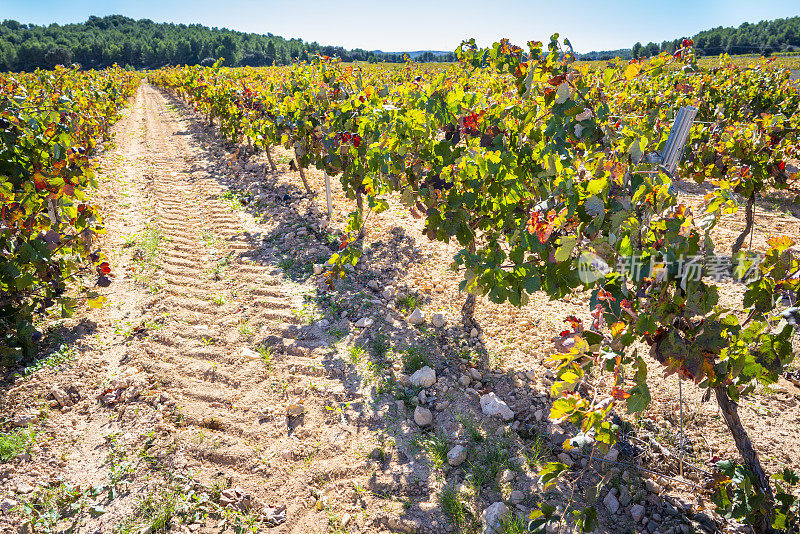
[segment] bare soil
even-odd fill
[[[589,321],[587,295],[578,293],[559,303],[537,295],[522,309],[478,299],[475,314],[480,335],[472,338],[460,323],[459,274],[448,270],[458,246],[427,241],[421,224],[396,202],[387,212],[369,217],[361,262],[330,292],[313,266],[328,259],[354,202],[346,198],[334,177],[334,217],[326,222],[323,174],[311,168],[305,172],[317,196],[306,195],[298,173],[289,169],[290,152],[272,149],[279,169],[271,172],[264,156],[222,142],[207,122],[177,99],[146,84],[139,89],[128,114],[115,128],[115,143],[97,158],[103,183],[95,196],[104,210],[107,228],[104,248],[114,268],[108,306],[71,319],[50,321],[43,354],[59,349],[64,361],[1,385],[0,409],[8,427],[25,415],[35,415],[36,444],[0,468],[0,531],[105,533],[270,531],[278,533],[391,532],[484,532],[479,515],[500,500],[522,519],[543,500],[566,509],[596,499],[601,521],[595,532],[715,532],[743,530],[714,513],[707,488],[710,459],[738,457],[714,401],[703,402],[698,388],[684,382],[680,404],[676,376],[652,380],[652,404],[640,419],[616,420],[628,431],[616,454],[587,464],[587,454],[560,452],[559,439],[576,431],[547,423],[552,372],[546,359],[556,351],[552,340],[571,313]],[[783,378],[777,386],[741,400],[739,413],[768,471],[800,466],[800,389]],[[800,210],[792,198],[760,200],[752,248],[761,251],[771,234],[800,235]],[[575,464],[566,481],[546,490],[537,483],[540,464],[555,458]],[[515,414],[511,422],[483,414],[478,398],[493,391]],[[727,249],[744,226],[741,212],[718,227],[713,239]],[[411,385],[409,375],[424,363],[436,371],[436,384],[426,388]],[[81,495],[73,511],[58,503],[66,483]],[[421,326],[408,323],[406,304],[418,305],[428,319]],[[444,455],[456,445],[465,447],[467,461],[452,467]],[[741,302],[741,287],[731,283],[723,289],[724,302]],[[703,192],[685,183],[682,193],[691,206],[700,203]],[[420,428],[413,416],[417,407],[431,410],[432,423]],[[64,407],[53,397],[53,387],[72,394],[72,405]],[[438,329],[431,324],[432,313],[443,313],[447,323]],[[51,528],[40,518],[44,510],[57,511]],[[683,467],[678,459],[681,423],[684,429]],[[548,531],[574,532],[566,521]],[[594,499],[586,489],[603,482]],[[609,489],[620,507],[606,504]],[[362,317],[373,320],[366,328],[355,325]],[[381,295],[391,285],[397,297]]]

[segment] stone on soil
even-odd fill
[[[485,509],[481,515],[481,519],[483,527],[483,534],[500,534],[502,531],[502,521],[506,518],[510,518],[510,510],[503,502],[496,502]]]
[[[447,456],[448,464],[455,467],[461,464],[466,460],[467,454],[465,448],[461,445],[456,445],[448,452]]]
[[[410,378],[411,384],[418,387],[431,387],[436,381],[436,375],[434,370],[428,366],[424,366],[412,374]]]
[[[609,492],[603,500],[603,502],[606,508],[612,515],[617,513],[621,507],[619,502],[613,493]]]
[[[408,322],[413,325],[417,325],[421,324],[425,321],[425,317],[423,313],[417,307],[407,318]]]
[[[360,328],[364,328],[368,327],[373,324],[374,320],[368,317],[362,317],[362,318],[358,320],[355,324],[355,326]]]
[[[499,416],[505,421],[509,421],[514,418],[514,413],[505,402],[500,399],[494,392],[492,392],[485,395],[481,396],[480,401],[481,408],[484,415],[491,416]]]
[[[416,406],[414,413],[414,420],[417,425],[422,426],[426,426],[432,424],[433,416],[431,411],[421,406]]]

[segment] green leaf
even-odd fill
[[[627,404],[626,410],[628,414],[630,414],[644,411],[650,403],[651,397],[646,383],[642,382],[632,387],[629,391],[631,396],[626,400]]]
[[[540,479],[540,483],[545,491],[550,487],[555,484],[559,476],[565,471],[569,469],[567,465],[559,462],[551,462],[546,464],[539,473]]]
[[[577,242],[577,236],[563,236],[559,242],[560,244],[555,253],[555,260],[558,262],[563,262],[569,259],[571,253],[575,246]]]

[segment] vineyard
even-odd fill
[[[453,65],[346,65],[331,57],[275,68],[177,67],[148,72],[146,81],[117,69],[86,73],[64,69],[3,77],[2,213],[3,365],[17,373],[51,342],[46,323],[86,302],[99,331],[84,347],[106,352],[83,362],[94,385],[51,390],[21,372],[2,404],[31,433],[36,424],[19,420],[26,390],[36,391],[62,413],[74,404],[115,422],[118,431],[105,439],[111,467],[129,466],[99,490],[85,480],[56,499],[35,491],[9,509],[39,533],[73,517],[119,523],[116,532],[155,531],[184,523],[197,528],[293,532],[799,532],[797,402],[800,259],[797,252],[800,137],[800,92],[790,70],[766,58],[747,66],[723,56],[715,65],[699,65],[689,40],[676,54],[635,61],[575,63],[569,42],[555,36],[546,44],[531,41],[524,50],[504,40],[485,50],[464,41]],[[98,183],[90,156],[131,99],[131,116],[121,122],[119,160],[104,156]],[[63,363],[43,371],[58,381]],[[105,237],[100,212],[113,218]],[[158,472],[156,487],[139,475]],[[138,446],[141,461],[123,463]],[[42,519],[53,508],[60,516],[50,523]]]

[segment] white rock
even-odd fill
[[[422,426],[426,426],[432,423],[433,415],[431,411],[421,406],[416,406],[414,413],[414,420],[417,425]]]
[[[365,328],[371,326],[374,322],[372,318],[366,317],[362,317],[362,318],[358,320],[355,324],[355,326],[361,328]]]
[[[603,502],[606,508],[612,515],[617,513],[620,508],[620,504],[616,497],[615,497],[613,493],[609,492],[603,500]]]
[[[382,297],[387,300],[391,300],[394,297],[395,293],[395,288],[390,285],[385,287],[381,294]]]
[[[417,307],[407,318],[407,320],[410,324],[415,325],[422,324],[425,320],[425,315]]]
[[[541,422],[544,417],[544,410],[540,409],[535,411],[534,416],[537,422]]]
[[[244,358],[252,360],[256,360],[260,358],[260,356],[258,353],[247,347],[243,347],[240,352],[240,356],[244,357]]]
[[[506,518],[510,518],[510,509],[502,502],[496,502],[488,507],[482,512],[481,517],[483,528],[483,534],[500,534],[502,531],[502,521]]]
[[[378,281],[373,279],[368,282],[367,285],[370,289],[377,291],[379,289],[379,285]]]
[[[619,450],[616,448],[612,448],[608,451],[609,452],[605,454],[604,459],[610,462],[614,462],[618,460]]]
[[[315,275],[321,275],[324,269],[324,264],[314,264],[313,267],[313,271]]]
[[[329,326],[330,325],[330,321],[327,319],[322,319],[318,321],[317,324],[320,328],[325,328]]]
[[[631,507],[630,513],[635,522],[640,522],[644,515],[645,509],[641,504],[636,504]]]
[[[512,483],[516,476],[515,472],[509,469],[505,469],[502,473],[501,475],[501,479],[500,479],[502,483]]]
[[[514,413],[505,402],[500,399],[494,392],[492,392],[485,395],[481,396],[480,401],[481,408],[483,413],[488,416],[500,416],[505,421],[509,421],[514,418]]]
[[[473,338],[477,338],[478,336],[478,331],[477,329],[473,327],[470,332],[470,337]]]
[[[466,459],[467,455],[465,448],[461,445],[455,445],[447,454],[447,460],[449,465],[454,467],[459,465],[463,463]]]
[[[16,492],[19,494],[25,495],[33,492],[35,488],[31,485],[23,481],[16,484]]]
[[[431,387],[436,381],[436,375],[434,370],[428,366],[425,366],[411,374],[410,381],[412,385],[420,387]]]
[[[513,490],[510,494],[509,499],[511,503],[515,505],[519,504],[523,501],[525,497],[523,492],[519,490]]]
[[[648,492],[656,494],[660,493],[662,489],[660,485],[654,480],[650,478],[645,478],[645,486]]]
[[[444,315],[440,313],[434,313],[431,317],[431,322],[434,327],[439,328],[443,327],[446,323],[446,319]]]
[[[481,372],[474,368],[469,368],[468,370],[471,376],[474,380],[479,381],[483,378]]]
[[[461,375],[459,378],[459,382],[464,388],[469,387],[472,381],[470,377],[469,376],[465,374],[466,375]]]

